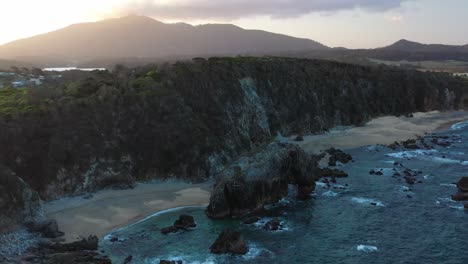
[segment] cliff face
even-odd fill
[[[14,227],[15,225],[24,221],[32,220],[37,216],[40,205],[39,195],[34,191],[20,178],[15,175],[12,171],[0,165],[0,233],[6,231],[10,228]]]
[[[276,142],[267,146],[260,151],[239,159],[223,171],[217,178],[206,212],[208,216],[214,218],[241,217],[268,204],[277,202],[283,197],[288,195],[288,184],[295,184],[298,188],[298,198],[302,199],[306,199],[315,188],[315,177],[319,175],[317,162],[308,155],[299,147],[295,145],[282,144]]]
[[[114,72],[65,73],[64,78],[52,87],[28,91],[14,98],[20,97],[21,107],[0,109],[0,163],[8,166],[40,193],[43,198],[50,199],[64,194],[77,193],[109,187],[129,188],[136,179],[161,178],[175,176],[197,181],[215,175],[233,160],[271,140],[278,132],[284,135],[323,131],[337,125],[359,125],[373,117],[384,115],[398,115],[418,111],[453,109],[459,106],[466,84],[445,74],[426,73],[399,70],[387,67],[374,68],[322,61],[273,58],[216,58],[208,60],[197,59],[192,62],[177,63],[170,66],[150,66],[134,69],[116,68]]]

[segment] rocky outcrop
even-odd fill
[[[246,157],[241,158],[232,164],[217,176],[217,181],[214,186],[206,212],[208,216],[214,218],[237,217],[241,217],[266,204],[276,202],[280,199],[288,194],[288,183],[297,184],[301,198],[306,198],[305,194],[309,195],[315,189],[315,180],[318,175],[318,170],[317,163],[299,147],[295,145],[275,142],[270,144],[263,149]]]
[[[21,224],[26,221],[34,221],[40,212],[41,205],[40,202],[39,195],[29,187],[30,186],[9,169],[0,165],[0,233],[9,230],[9,229]]]
[[[230,229],[225,229],[218,237],[216,241],[210,246],[210,251],[215,254],[233,254],[242,255],[247,253],[249,249],[241,233],[237,231],[234,231]]]
[[[11,259],[12,263],[50,264],[61,264],[65,263],[76,264],[80,263],[95,264],[111,264],[111,261],[106,257],[101,255],[97,252],[98,248],[98,238],[94,236],[90,236],[79,241],[64,244],[60,243],[55,243],[50,240],[44,240],[36,246],[31,248],[28,252],[18,257],[18,259]]]
[[[161,229],[161,233],[165,235],[172,233],[175,233],[181,230],[187,230],[196,227],[196,224],[194,219],[193,216],[187,215],[180,215],[178,220],[176,220],[172,226],[166,227]]]
[[[341,150],[333,148],[330,148],[330,149],[323,151],[328,154],[329,154],[329,161],[328,165],[331,166],[336,166],[338,161],[339,162],[342,164],[345,164],[349,162],[353,159],[352,156],[346,153]]]
[[[452,196],[452,199],[456,201],[459,201],[468,200],[468,177],[462,177],[457,183],[458,193]]]

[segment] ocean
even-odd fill
[[[310,200],[303,202],[294,199],[294,187],[290,187],[290,196],[283,199],[276,205],[269,206],[266,214],[257,224],[245,225],[239,220],[211,220],[205,216],[204,207],[194,207],[178,208],[158,213],[144,220],[111,233],[100,244],[100,250],[116,263],[122,263],[127,256],[132,255],[134,263],[157,263],[161,260],[181,260],[185,263],[310,263],[325,264],[329,263],[372,264],[396,263],[415,264],[427,263],[446,264],[457,264],[468,263],[468,213],[463,209],[464,203],[452,201],[450,197],[457,192],[455,184],[462,176],[467,176],[468,162],[468,122],[453,125],[451,130],[436,135],[449,137],[452,145],[448,147],[437,146],[431,150],[393,150],[384,146],[369,146],[346,150],[356,161],[338,167],[350,175],[346,178],[340,178],[337,183],[329,185],[319,182]],[[210,253],[209,247],[226,226],[241,231],[249,246],[249,252],[245,256],[215,255]],[[198,225],[194,230],[162,236],[159,229],[171,225],[182,214],[193,215]],[[275,232],[263,230],[264,223],[272,219],[280,219],[283,229]],[[403,175],[406,168],[416,172],[416,183],[410,186],[402,176],[395,176],[395,172]],[[382,171],[383,175],[370,175],[371,170]],[[111,243],[110,238],[115,236],[120,240]]]

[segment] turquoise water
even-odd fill
[[[101,247],[116,263],[120,263],[129,255],[133,256],[134,263],[159,263],[160,259],[182,260],[186,263],[359,263],[415,263],[459,264],[468,263],[468,215],[463,208],[463,203],[450,201],[450,196],[456,193],[454,182],[467,175],[468,163],[468,127],[466,123],[453,127],[457,129],[442,134],[458,137],[452,139],[456,142],[449,148],[437,148],[431,151],[412,151],[400,152],[377,146],[365,147],[349,150],[356,162],[340,167],[350,174],[348,178],[338,180],[338,184],[328,189],[324,184],[319,184],[312,199],[306,202],[299,202],[291,197],[284,199],[276,206],[269,208],[268,214],[261,222],[277,217],[284,223],[284,231],[269,232],[262,229],[262,224],[247,226],[235,220],[223,221],[209,220],[204,213],[204,208],[198,207],[185,208],[163,212],[136,224],[113,233],[120,238],[119,242],[102,241]],[[249,253],[244,256],[217,256],[209,253],[209,247],[225,226],[238,229],[243,233],[250,247]],[[160,234],[160,228],[171,225],[180,214],[194,215],[198,225],[194,230],[166,236]],[[423,182],[410,186],[401,178],[393,178],[394,160],[403,163],[405,167],[423,172],[417,178]],[[369,175],[370,169],[384,169],[384,176]]]

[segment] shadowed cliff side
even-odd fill
[[[255,148],[271,141],[278,132],[284,135],[319,132],[340,125],[359,125],[373,117],[388,115],[400,115],[418,111],[447,110],[460,107],[467,85],[460,79],[453,78],[446,74],[405,71],[388,67],[368,67],[324,61],[299,59],[238,57],[230,58],[195,59],[191,62],[181,62],[171,65],[150,65],[134,69],[118,67],[112,72],[63,72],[63,78],[39,89],[0,90],[0,164],[7,166],[39,192],[43,199],[51,199],[66,194],[74,194],[106,188],[129,188],[139,179],[178,177],[194,181],[206,179],[221,172],[231,162]]]

